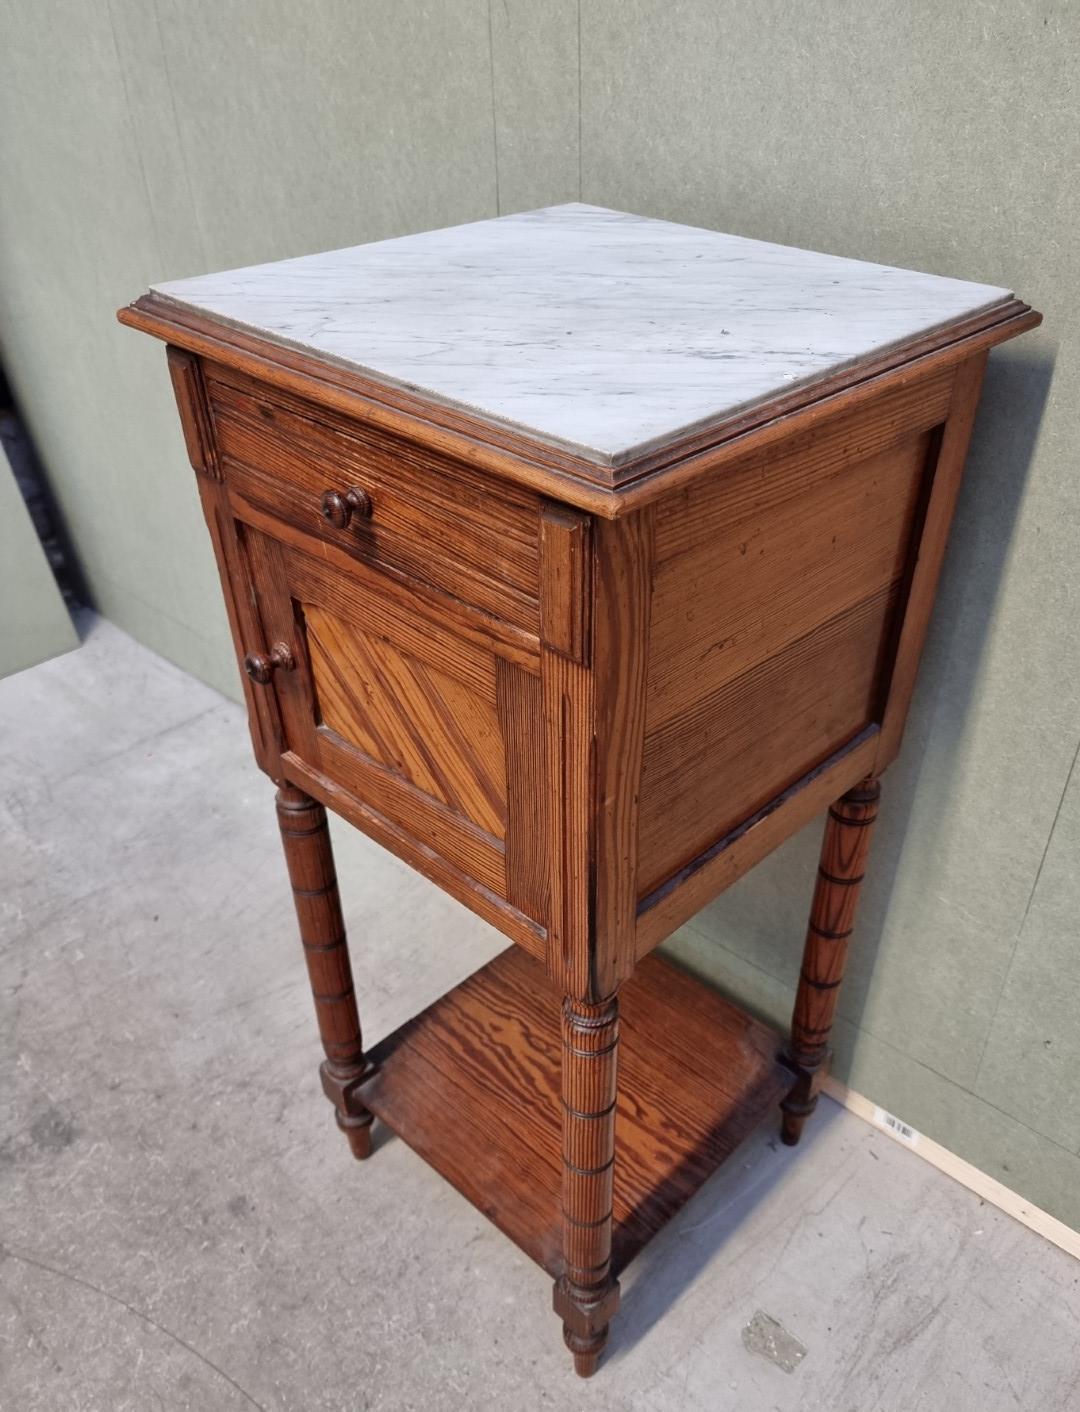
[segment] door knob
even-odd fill
[[[291,671],[295,666],[295,659],[289,646],[281,641],[274,644],[268,654],[250,653],[244,657],[243,666],[246,673],[255,682],[262,685],[270,684],[276,670]]]
[[[343,529],[347,527],[354,516],[366,518],[371,516],[373,507],[370,495],[364,490],[358,487],[351,487],[343,493],[331,490],[324,491],[321,497],[320,507],[323,517],[336,528]]]

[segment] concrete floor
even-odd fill
[[[602,1372],[588,1385],[574,1380],[549,1303],[548,1279],[399,1141],[384,1137],[369,1165],[353,1164],[317,1087],[318,1046],[273,818],[271,787],[251,765],[241,710],[99,621],[78,652],[0,683],[0,837],[3,1018],[0,1057],[0,1407],[7,1412],[148,1412],[163,1409],[359,1412],[363,1409],[700,1409],[704,1412],[983,1412],[1080,1408],[1080,1266],[876,1131],[826,1102],[800,1150],[788,1152],[765,1130],[706,1187],[627,1273],[622,1310]],[[502,939],[389,856],[342,826],[334,831],[367,1035],[375,1040],[495,953]],[[758,1310],[778,1320],[808,1351],[791,1374],[744,1346],[743,1330]]]

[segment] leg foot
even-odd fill
[[[339,1128],[345,1133],[353,1157],[357,1160],[366,1160],[372,1153],[372,1115],[369,1113],[362,1117],[356,1117],[336,1112],[336,1118]]]
[[[367,1070],[325,809],[315,800],[297,788],[284,786],[277,792],[277,812],[325,1058],[320,1070],[323,1089],[335,1108],[338,1125],[345,1134],[354,1157],[361,1160],[370,1154],[372,1114],[359,1102],[358,1087]]]
[[[599,1360],[606,1338],[606,1334],[597,1347],[585,1346],[585,1341],[579,1340],[576,1335],[564,1333],[564,1337],[568,1348],[572,1351],[575,1373],[582,1378],[589,1378],[595,1373],[599,1364]]]
[[[870,778],[848,792],[829,809],[792,1022],[792,1033],[785,1060],[796,1078],[791,1091],[782,1102],[781,1140],[787,1145],[797,1145],[807,1118],[814,1111],[829,1059],[828,1044],[844,972],[880,794],[879,782]]]
[[[781,1132],[781,1140],[785,1145],[792,1146],[798,1145],[806,1120],[816,1103],[816,1094],[812,1104],[803,1111],[797,1113],[792,1110],[792,1106],[797,1090],[793,1090],[792,1094],[783,1102],[787,1105],[782,1113]]]

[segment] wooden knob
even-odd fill
[[[358,487],[351,487],[343,493],[331,490],[324,491],[321,498],[321,513],[328,522],[337,528],[344,529],[348,526],[354,515],[364,518],[370,517],[372,513],[372,502],[368,492]]]
[[[246,655],[243,662],[244,670],[253,681],[262,685],[270,684],[276,670],[291,671],[296,665],[291,649],[283,641],[273,644],[269,654],[251,653]]]

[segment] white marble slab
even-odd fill
[[[305,257],[154,286],[156,293],[292,348],[300,349],[579,453],[595,462],[612,466],[895,345],[1007,300],[1008,290],[795,249],[577,203]]]

